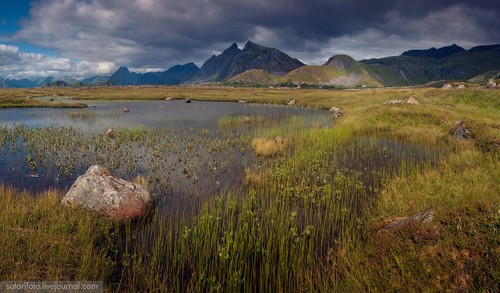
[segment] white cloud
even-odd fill
[[[68,58],[62,58],[36,53],[26,53],[21,51],[19,47],[15,46],[5,45],[0,44],[0,77],[4,78],[13,79],[28,78],[44,76],[53,76],[55,77],[70,76],[77,78],[87,77],[93,75],[98,75],[109,74],[116,69],[116,65],[110,62],[99,62],[81,61]]]

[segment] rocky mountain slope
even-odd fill
[[[439,59],[426,57],[408,56],[403,55],[399,56],[376,59],[362,60],[361,62],[369,66],[369,67],[379,81],[385,85],[417,85],[439,80],[467,80],[482,73],[500,68],[500,45],[493,45],[489,46],[478,46],[465,51],[458,52]]]
[[[326,63],[321,66],[302,66],[290,72],[282,77],[263,70],[250,70],[235,76],[226,81],[232,83],[263,85],[271,85],[285,82],[288,83],[299,84],[322,85],[348,87],[363,86],[368,86],[373,87],[382,85],[373,75],[367,65],[359,62],[346,55],[337,55],[330,58]]]
[[[249,70],[258,69],[264,70],[274,75],[282,76],[295,69],[304,65],[303,63],[298,60],[293,58],[281,51],[277,49],[261,46],[250,41],[249,40],[241,51],[234,42],[231,46],[218,56],[213,56],[204,63],[200,70],[188,83],[213,82],[220,82]]]

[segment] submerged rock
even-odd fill
[[[413,216],[399,218],[393,221],[385,226],[381,229],[380,228],[379,232],[390,231],[388,230],[398,229],[410,226],[410,225],[419,224],[429,224],[433,221],[434,217],[434,213],[431,209],[426,211],[412,215]]]
[[[112,219],[120,221],[125,219],[141,217],[145,215],[152,201],[151,195],[147,189],[138,184],[114,177],[106,168],[98,165],[94,165],[89,168],[84,175],[79,176],[68,192],[63,198],[61,203],[66,206],[76,206],[85,208],[85,209],[106,215]]]

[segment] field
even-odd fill
[[[412,88],[346,90],[323,90],[209,87],[193,87],[140,87],[4,90],[0,91],[0,106],[27,105],[27,97],[59,97],[53,101],[42,100],[44,106],[51,106],[64,97],[72,97],[78,100],[181,99],[278,104],[286,104],[294,98],[297,106],[329,109],[334,105],[345,113],[329,127],[307,127],[302,121],[291,119],[285,123],[268,121],[259,116],[249,117],[254,124],[246,125],[245,117],[220,117],[220,128],[250,127],[249,131],[239,139],[229,138],[219,143],[220,149],[229,144],[249,149],[262,160],[239,171],[241,187],[217,191],[196,212],[177,216],[154,213],[142,220],[116,224],[105,218],[85,212],[61,207],[59,202],[65,190],[51,190],[35,195],[9,187],[7,181],[0,189],[0,280],[103,280],[107,292],[168,291],[264,292],[465,291],[500,292],[500,94],[499,90]],[[34,133],[22,128],[1,130],[0,144],[13,134],[31,138],[35,149],[41,140],[58,141],[75,135],[63,132]],[[417,224],[386,232],[379,230],[392,220],[432,209],[435,217],[429,225]],[[166,146],[157,132],[138,129],[126,129],[116,135],[126,147],[138,136],[152,142],[149,147]],[[78,141],[80,145],[96,145],[104,150],[112,149],[106,142],[90,137]],[[471,139],[455,139],[452,134],[462,125],[470,131]],[[412,95],[420,104],[383,105],[390,99],[407,100]],[[167,189],[170,183],[146,173],[149,186],[160,188],[155,182],[163,182]],[[120,158],[104,151],[102,161],[120,165]],[[196,137],[196,145],[204,147],[203,133]],[[283,142],[276,146],[275,135],[283,135]],[[71,161],[73,153],[68,145],[67,154]]]

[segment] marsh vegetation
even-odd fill
[[[302,90],[293,92],[264,89],[191,88],[138,89],[130,96],[160,98],[164,95],[194,99],[232,99],[284,104],[292,97],[300,104],[326,109],[338,105],[347,114],[339,120],[326,122],[321,111],[308,115],[267,115],[259,113],[236,113],[222,116],[199,127],[124,127],[116,130],[114,139],[106,138],[101,131],[87,131],[75,127],[10,125],[0,127],[0,143],[5,185],[20,182],[18,187],[26,187],[26,174],[39,174],[37,196],[4,186],[0,189],[1,210],[0,245],[10,249],[1,249],[0,274],[1,279],[77,280],[84,279],[104,280],[107,291],[143,291],[270,291],[275,292],[425,290],[498,290],[500,258],[498,248],[500,170],[498,161],[500,96],[494,91],[442,91],[430,89],[412,89],[345,91]],[[143,219],[118,225],[92,214],[60,207],[58,199],[75,177],[93,163],[103,164],[117,176],[144,181],[155,195],[155,208]],[[391,233],[377,233],[378,229],[395,217],[406,216],[432,208],[437,218],[430,226],[413,226]],[[449,135],[457,120],[465,121],[473,134],[473,140],[459,142]],[[381,106],[385,100],[415,96],[422,105]],[[111,89],[102,89],[85,98],[97,98]],[[119,88],[111,96],[123,94]]]

